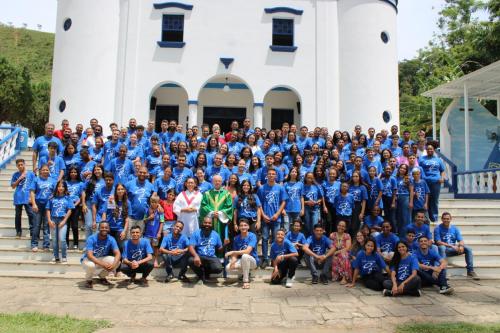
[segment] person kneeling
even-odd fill
[[[321,224],[315,224],[313,231],[313,235],[308,237],[305,244],[302,248],[305,254],[305,259],[312,276],[312,284],[317,284],[319,279],[324,285],[328,284],[328,276],[331,270],[332,260],[332,256],[336,249],[332,247],[332,241],[324,235],[324,230]],[[321,270],[321,273],[318,277],[318,270]]]
[[[176,221],[172,228],[172,232],[169,232],[163,239],[159,250],[164,260],[166,272],[167,276],[165,280],[166,283],[170,282],[174,277],[173,272],[173,267],[180,268],[178,276],[178,280],[185,282],[190,282],[186,276],[187,266],[189,255],[188,250],[189,240],[185,235],[181,235],[185,224],[181,221]]]
[[[217,251],[221,252],[223,249],[222,241],[218,233],[212,230],[213,224],[212,217],[206,216],[203,220],[202,229],[196,230],[191,237],[189,247],[189,252],[191,255],[188,262],[191,269],[195,272],[199,279],[198,283],[203,284],[210,278],[210,274],[220,274],[223,269],[222,265],[219,259],[216,255]]]
[[[390,276],[390,271],[383,258],[376,250],[376,242],[372,239],[368,239],[365,244],[363,250],[361,250],[356,254],[356,258],[351,265],[354,269],[352,283],[345,286],[349,288],[354,287],[358,276],[366,288],[378,291],[383,290],[383,283],[385,279],[383,273],[385,270]]]
[[[280,228],[276,234],[276,238],[271,247],[271,255],[273,270],[271,277],[271,284],[281,284],[284,277],[287,277],[285,286],[288,288],[292,288],[295,275],[295,271],[298,265],[298,253],[296,248],[290,241],[285,239],[285,230]]]
[[[238,229],[241,233],[235,237],[233,243],[233,250],[226,253],[225,257],[230,259],[230,260],[226,267],[226,271],[230,272],[243,273],[243,289],[250,289],[250,279],[249,281],[250,270],[256,269],[258,264],[258,257],[256,249],[257,245],[257,238],[255,234],[249,231],[250,225],[248,219],[242,217],[239,221]]]
[[[383,285],[385,289],[383,291],[383,296],[389,296],[410,295],[420,297],[421,295],[420,289],[421,281],[420,277],[416,274],[419,268],[417,258],[409,253],[406,243],[399,241],[396,247],[396,251],[390,265],[391,273],[391,279],[384,281]]]
[[[414,253],[418,260],[419,264],[419,268],[418,275],[420,276],[423,285],[438,285],[440,289],[439,294],[451,294],[454,289],[448,286],[446,275],[446,270],[447,262],[439,255],[435,249],[430,248],[429,240],[427,236],[420,236],[419,243],[419,248]]]
[[[122,259],[121,271],[125,274],[130,277],[130,282],[135,283],[135,278],[137,273],[142,273],[142,276],[140,280],[140,284],[147,285],[147,278],[153,269],[154,267],[152,262],[153,258],[153,250],[149,240],[141,238],[141,228],[138,226],[133,226],[130,230],[131,239],[125,242]]]

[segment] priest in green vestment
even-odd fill
[[[199,216],[201,222],[207,216],[212,217],[214,222],[213,225],[215,230],[219,235],[224,244],[229,244],[229,237],[228,222],[231,222],[233,214],[233,201],[230,193],[222,187],[222,177],[219,175],[214,175],[212,181],[213,185],[213,189],[204,193],[202,198]]]

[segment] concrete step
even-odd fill
[[[475,251],[473,248],[474,266],[480,267],[487,266],[491,264],[497,264],[500,266],[500,251],[490,251],[492,252],[484,251]],[[448,257],[447,259],[449,264],[452,265],[458,264],[459,266],[465,262],[465,256],[456,256],[454,257]]]
[[[465,207],[469,206],[476,207],[487,206],[485,207],[492,206],[500,207],[500,200],[496,200],[490,199],[486,200],[470,199],[442,199],[440,196],[439,206],[442,207]]]
[[[12,225],[8,227],[2,226],[0,226],[0,237],[7,237],[15,238],[16,236],[16,231],[13,222]],[[23,237],[25,237],[29,238],[28,233],[29,235],[29,229],[27,225],[22,227],[22,233]],[[81,240],[85,240],[85,231],[80,229],[79,232],[79,239]],[[73,239],[72,232],[70,232],[70,240],[72,240]],[[1,247],[1,242],[0,244],[0,249]]]
[[[3,249],[21,249],[26,250],[30,248],[30,247],[31,238],[25,236],[20,238],[19,239],[14,237],[0,237],[0,248]],[[80,237],[84,238],[79,240],[79,248],[83,248],[85,245],[85,236],[83,233]],[[41,238],[39,241],[39,247],[40,249],[43,245],[43,241]],[[70,233],[70,242],[72,246],[72,236]]]
[[[10,248],[0,248],[0,261],[21,262],[28,260],[38,261],[43,262],[48,262],[53,258],[52,250],[48,251],[43,251],[33,252],[28,248],[18,248],[14,249]],[[67,255],[68,261],[71,263],[78,264],[83,252],[79,250],[68,250]]]
[[[500,214],[500,208],[487,208],[479,207],[475,208],[455,208],[445,209],[439,208],[439,217],[442,213],[447,212],[451,214],[452,218],[460,216],[474,217],[478,217],[499,216]]]

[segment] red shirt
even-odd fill
[[[167,221],[176,221],[177,219],[177,218],[173,211],[173,204],[174,203],[170,204],[163,200],[160,200],[160,204],[164,211],[164,220]]]

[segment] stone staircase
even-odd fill
[[[70,278],[83,278],[83,272],[80,264],[81,250],[68,250],[68,264],[51,264],[52,252],[43,252],[31,253],[28,234],[28,221],[24,211],[22,220],[23,228],[23,237],[16,240],[14,225],[14,207],[12,203],[12,195],[13,191],[10,186],[11,174],[17,170],[13,161],[4,169],[0,170],[0,276]],[[477,273],[483,278],[500,279],[500,200],[454,200],[448,194],[443,194],[440,205],[440,212],[447,211],[451,213],[453,217],[452,223],[460,227],[467,244],[471,246],[474,252],[474,260]],[[465,265],[464,256],[449,258],[449,275],[453,278],[465,277]],[[31,151],[24,151],[17,157],[26,159],[26,166],[31,169]],[[269,277],[270,272],[258,270],[251,274],[257,278]],[[297,273],[298,277],[309,277],[308,271],[300,269]],[[84,246],[85,236],[83,231],[80,231],[80,248]],[[164,269],[155,269],[153,276],[163,276]]]

